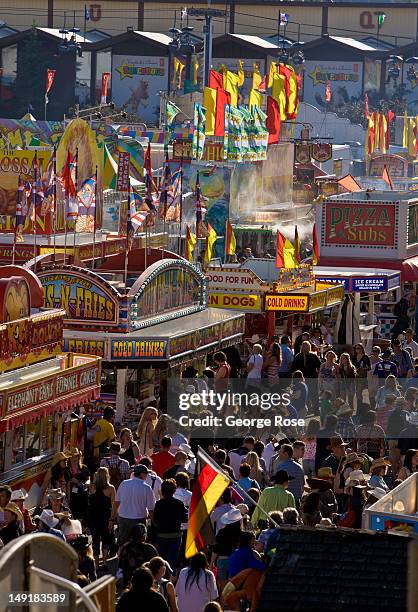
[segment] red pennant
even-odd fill
[[[230,104],[231,98],[230,94],[223,89],[218,87],[217,91],[216,108],[215,119],[215,123],[214,136],[223,136],[225,128],[225,105]]]
[[[209,77],[209,82],[208,87],[214,89],[223,89],[223,75],[220,73],[216,71],[212,70],[210,70]]]
[[[280,114],[280,110],[278,105],[275,99],[268,95],[267,100],[267,115],[266,126],[269,133],[268,144],[273,144],[277,143],[279,139],[280,127],[281,123]]]

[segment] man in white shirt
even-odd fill
[[[254,344],[253,348],[252,353],[249,358],[247,364],[247,369],[248,373],[247,378],[248,383],[250,386],[260,381],[262,377],[263,360],[262,353],[262,346],[259,344]]]
[[[418,357],[418,344],[417,342],[413,340],[413,329],[409,328],[405,330],[404,335],[405,335],[405,339],[402,343],[402,348],[405,349],[410,349],[412,354],[412,358],[414,359]]]
[[[150,486],[145,481],[149,472],[148,468],[144,464],[139,464],[134,467],[133,473],[135,478],[123,481],[118,488],[112,510],[111,523],[111,527],[118,516],[119,536],[119,547],[128,541],[133,526],[138,523],[146,524],[147,517],[152,518],[155,505],[155,496]]]
[[[152,469],[152,460],[148,457],[144,457],[140,460],[139,464],[147,467],[149,471],[145,481],[151,488],[154,494],[155,500],[158,501],[161,497],[161,488],[162,480]],[[134,474],[132,472],[131,478],[134,478]]]

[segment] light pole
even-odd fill
[[[204,17],[205,23],[203,27],[204,39],[204,86],[209,86],[209,78],[212,60],[212,21],[213,17],[226,17],[227,12],[223,10],[213,9],[198,9],[192,8],[187,11],[190,16],[200,17]]]

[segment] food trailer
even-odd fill
[[[418,473],[414,473],[408,478],[367,509],[365,510],[366,522],[366,527],[378,531],[387,531],[400,534],[408,534],[413,533],[418,534]]]
[[[0,442],[0,483],[9,485],[13,488],[24,488],[29,492],[28,504],[32,506],[37,504],[44,473],[50,467],[52,458],[55,452],[77,446],[83,449],[84,443],[83,421],[72,412],[83,407],[99,396],[101,359],[93,356],[63,353],[63,327],[65,311],[61,309],[41,310],[42,287],[32,272],[16,266],[5,266],[0,273],[12,275],[0,280]]]

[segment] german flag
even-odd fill
[[[189,517],[189,524],[187,534],[185,552],[185,557],[190,558],[207,545],[214,542],[214,534],[210,518],[210,514],[224,491],[230,484],[230,480],[214,462],[210,458],[210,457],[199,448],[196,459],[196,468],[194,484],[190,506]]]

